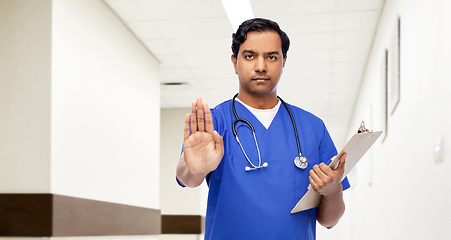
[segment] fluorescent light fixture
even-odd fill
[[[188,91],[192,90],[192,89],[191,85],[187,82],[162,82],[164,83],[160,83],[160,89],[163,91]]]
[[[249,19],[254,18],[254,16],[251,5],[249,0],[221,0],[223,6],[225,10],[229,20],[232,26],[234,31],[236,31],[241,23]]]

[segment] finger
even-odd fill
[[[213,133],[214,129],[214,127],[211,112],[210,107],[209,109],[208,104],[205,103],[204,105],[204,109],[205,121],[206,131],[209,133]]]
[[[327,165],[322,166],[322,164],[318,165],[314,165],[312,169],[317,176],[322,179],[326,179],[330,174],[331,173],[327,174],[327,170],[330,169]]]
[[[312,169],[309,173],[310,173],[310,178],[311,178],[313,183],[312,186],[316,186],[315,190],[316,188],[317,190],[320,186],[324,186],[325,184],[324,182],[318,174],[318,172]]]
[[[320,170],[327,176],[333,176],[334,174],[333,170],[329,166],[324,163],[321,163],[318,165]]]
[[[201,98],[197,98],[197,123],[198,131],[205,132],[204,112],[204,106]]]
[[[196,108],[196,102],[194,102],[192,103],[191,116],[191,133],[193,133],[197,132],[197,120],[196,111],[197,113]]]
[[[185,117],[184,130],[184,140],[186,140],[190,135],[190,118],[191,114],[189,113],[187,113]]]
[[[217,154],[221,156],[223,156],[224,152],[223,140],[222,135],[221,137],[217,131],[213,131],[212,133],[214,141],[215,141],[215,149],[217,150]]]
[[[310,185],[313,189],[317,191],[318,189],[319,191],[319,188],[317,184],[312,177],[313,176],[309,176],[309,179]]]

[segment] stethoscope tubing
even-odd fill
[[[232,102],[232,108],[235,118],[235,119],[232,123],[232,131],[244,154],[249,163],[254,167],[252,170],[267,166],[267,164],[265,161],[264,166],[261,165],[261,159],[260,152],[258,146],[257,140],[255,135],[255,131],[251,123],[247,120],[243,118],[239,118],[235,107],[235,100],[239,93],[238,93],[233,97]],[[238,135],[238,134],[235,127],[238,122],[244,122],[247,127],[249,127],[254,137],[254,138],[258,152],[259,158],[259,165],[255,166],[250,160],[244,150],[239,140]],[[297,129],[294,118],[288,106],[283,99],[281,99],[278,95],[277,97],[282,103],[287,110],[289,114],[293,127],[295,135],[298,151],[299,155],[299,159],[306,159],[302,154]],[[246,171],[250,171],[250,168],[246,167]],[[298,166],[299,167],[297,163],[296,166]],[[296,159],[295,162],[296,164]]]

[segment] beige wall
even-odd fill
[[[38,0],[34,1],[18,0],[12,1],[0,0],[0,7],[0,154],[0,192],[30,193],[37,192],[50,193],[50,100],[51,82],[51,15],[52,5],[50,0]]]
[[[162,214],[183,214],[200,215],[205,216],[207,187],[205,182],[198,188],[181,188],[176,182],[175,172],[177,163],[182,149],[184,120],[186,114],[190,112],[191,108],[180,108],[178,109],[162,109],[161,112],[161,187],[161,206]]]
[[[176,166],[182,149],[183,137],[184,117],[192,110],[189,108],[176,108],[172,109],[161,109],[161,158],[160,175],[161,191],[160,196],[161,210],[161,214],[191,215],[198,215],[205,216],[206,212],[208,188],[205,182],[198,188],[183,188],[178,185],[176,181]],[[203,235],[161,235],[160,240],[192,240],[203,239]]]
[[[160,154],[160,108],[159,63],[156,59],[101,0],[0,0],[0,193],[52,193],[156,209],[160,209]],[[159,236],[122,236],[118,237],[88,237],[80,239],[157,239]]]

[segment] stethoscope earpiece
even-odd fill
[[[268,165],[268,163],[266,162],[261,166],[255,166],[252,168],[248,166],[245,167],[245,169],[247,172],[251,170],[255,170],[260,168],[267,167]]]

